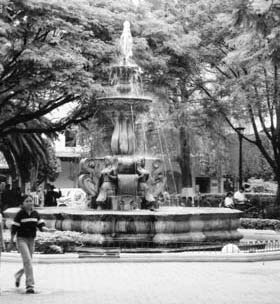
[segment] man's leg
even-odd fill
[[[34,244],[34,240],[32,239],[22,238],[18,238],[17,241],[18,249],[21,254],[22,259],[26,278],[26,288],[29,289],[33,289],[34,285],[34,279],[32,263],[32,258],[33,248],[30,253],[30,248],[35,245]]]
[[[14,276],[15,278],[15,283],[16,287],[19,287],[20,286],[20,282],[21,278],[24,273],[24,269],[22,267],[20,270],[16,272]]]

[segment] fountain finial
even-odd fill
[[[130,29],[130,25],[129,21],[125,21],[123,24],[123,30],[122,34],[120,38],[120,49],[122,57],[122,60],[121,64],[124,65],[129,65],[130,61],[130,57],[131,59],[133,54],[132,51],[133,40]]]

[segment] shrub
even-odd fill
[[[67,231],[57,231],[54,233],[40,233],[39,231],[35,242],[35,249],[37,252],[46,253],[61,253],[58,251],[66,252],[73,251],[74,247],[81,245],[81,233],[77,232]],[[57,247],[61,248],[61,250],[58,249]],[[58,246],[56,247],[52,247],[54,246]]]
[[[241,228],[246,229],[266,230],[271,230],[280,231],[280,220],[270,219],[266,219],[248,218],[241,218]]]
[[[57,231],[54,233],[42,232],[38,232],[35,241],[35,251],[37,252],[50,254],[51,253],[58,253],[73,252],[77,246],[90,246],[95,245],[99,243],[99,238],[94,235],[81,233],[82,232],[64,231]],[[10,239],[10,234],[9,230],[4,230],[4,240],[7,245]]]

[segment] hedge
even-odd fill
[[[35,251],[37,252],[50,254],[51,253],[57,253],[73,252],[75,249],[75,247],[84,246],[93,246],[98,241],[94,235],[81,233],[82,232],[66,231],[56,231],[55,233],[41,232],[37,232],[37,236],[35,240]],[[10,232],[7,230],[5,230],[4,235],[4,240],[7,246],[10,239]]]
[[[265,219],[247,218],[241,218],[241,228],[246,229],[266,230],[269,230],[280,231],[280,220],[270,219]]]

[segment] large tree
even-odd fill
[[[272,1],[211,1],[190,0],[181,2],[182,13],[178,12],[178,20],[186,24],[189,31],[195,31],[201,40],[197,48],[195,68],[189,76],[185,86],[200,92],[197,98],[198,103],[196,110],[200,110],[202,122],[209,123],[209,117],[215,122],[222,118],[227,124],[229,128],[226,132],[233,130],[239,133],[239,122],[243,123],[247,128],[247,133],[240,135],[246,140],[257,147],[271,167],[280,187],[280,110],[279,77],[280,48],[279,39],[279,4]],[[276,203],[280,205],[280,188],[279,186]],[[247,134],[252,133],[253,137]]]
[[[93,9],[85,1],[79,5],[73,1],[19,1],[12,1],[1,0],[0,64],[0,138],[10,133],[51,132],[64,129],[68,124],[78,122],[90,116],[94,108],[94,98],[99,88],[96,79],[102,79],[103,62],[109,62],[112,51],[111,37],[106,36],[107,29],[101,27],[90,13]],[[27,127],[25,123],[36,120],[67,104],[75,103],[74,109],[56,121],[50,122],[48,126],[38,126],[34,128]]]

